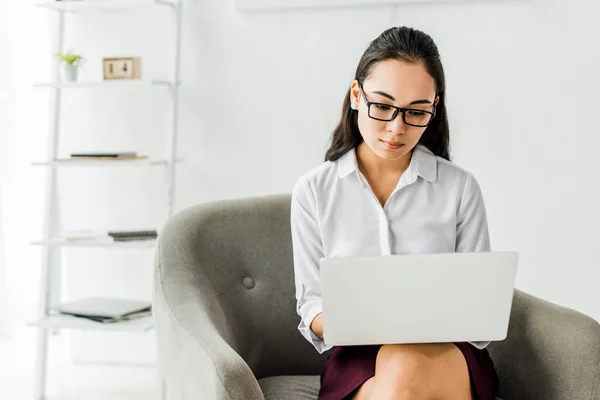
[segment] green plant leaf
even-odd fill
[[[58,56],[59,60],[67,64],[75,65],[76,64],[80,64],[84,59],[81,55],[72,53],[73,52],[69,52],[62,54],[63,53],[56,55]]]

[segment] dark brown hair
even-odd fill
[[[449,131],[445,100],[445,76],[438,49],[432,38],[421,31],[406,27],[395,27],[385,31],[371,43],[361,58],[355,73],[355,79],[362,83],[367,79],[374,66],[378,63],[390,59],[395,59],[414,64],[421,63],[434,80],[439,98],[434,119],[424,132],[419,142],[425,146],[435,154],[449,160]],[[350,90],[349,88],[343,103],[341,120],[332,134],[331,145],[325,156],[326,161],[334,161],[338,159],[350,150],[357,147],[363,140],[358,128],[357,117],[357,111],[350,108]]]

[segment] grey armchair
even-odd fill
[[[298,320],[295,307],[289,214],[290,196],[273,196],[215,203],[193,207],[177,214],[166,224],[160,235],[155,266],[154,307],[157,333],[159,365],[166,383],[169,400],[225,400],[316,400],[319,386],[319,376],[327,355],[319,355],[297,331]],[[516,290],[507,340],[491,344],[489,348],[501,379],[501,397],[506,400],[600,400],[600,325],[594,320],[579,313],[535,298]]]

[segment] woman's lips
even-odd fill
[[[381,140],[388,149],[395,150],[400,148],[404,145],[402,143],[390,142],[382,140]]]

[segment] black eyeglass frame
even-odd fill
[[[358,82],[359,84],[360,91],[368,109],[368,113],[369,117],[375,120],[387,122],[393,121],[397,116],[400,112],[402,115],[403,121],[406,125],[416,127],[421,127],[421,128],[429,126],[435,117],[436,113],[436,105],[433,106],[433,112],[428,111],[419,109],[407,108],[402,108],[394,106],[389,104],[381,103],[371,102],[367,99],[361,82]],[[406,122],[406,111],[412,111],[423,112],[431,115],[429,122],[425,125],[417,125]],[[373,117],[371,114],[371,105],[379,105],[395,109],[390,119],[384,119]]]

